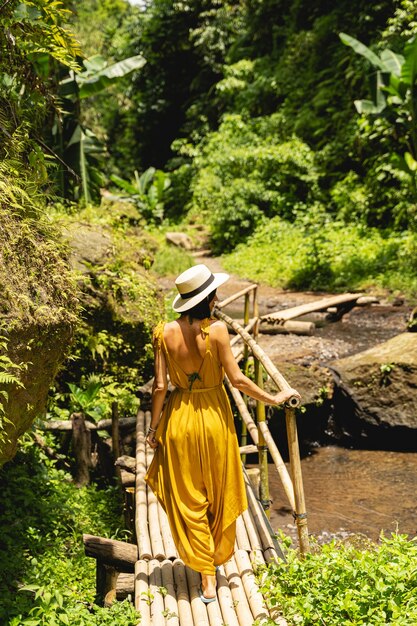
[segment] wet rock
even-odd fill
[[[409,333],[402,333],[385,342],[365,351],[334,361],[331,365],[337,387],[335,395],[335,421],[344,434],[374,438],[382,437],[393,442],[396,436],[406,436],[404,429],[417,429],[417,419],[415,394],[417,385],[417,335]]]

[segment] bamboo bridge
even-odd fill
[[[143,406],[136,417],[136,458],[120,455],[119,430],[124,418],[118,420],[115,410],[112,421],[113,450],[117,458],[118,473],[125,497],[126,524],[131,528],[135,543],[130,543],[87,535],[83,536],[86,554],[97,559],[97,593],[107,606],[115,600],[130,596],[141,616],[140,626],[250,626],[269,621],[284,626],[287,622],[277,609],[269,609],[260,591],[255,574],[258,567],[284,558],[268,519],[268,509],[270,504],[268,484],[268,452],[279,475],[296,522],[301,556],[309,550],[309,543],[295,415],[298,399],[293,396],[285,407],[285,413],[290,461],[290,474],[268,429],[263,402],[256,402],[256,424],[241,393],[232,387],[226,377],[225,382],[242,420],[241,453],[249,507],[237,520],[237,533],[234,556],[217,570],[217,601],[206,605],[200,601],[200,575],[186,566],[178,556],[165,513],[152,491],[147,487],[144,478],[153,457],[153,451],[145,441],[151,413]],[[255,380],[259,386],[263,386],[264,371],[281,391],[289,385],[256,341],[261,319],[258,312],[257,285],[251,285],[216,305],[214,315],[225,321],[236,334],[231,341],[232,349],[243,370],[247,371],[250,359],[254,360]],[[241,297],[245,298],[243,326],[222,312],[228,304]],[[330,307],[339,306],[347,310],[359,300],[361,294],[349,294],[330,301]],[[259,470],[246,470],[245,465],[246,453],[258,452]],[[280,317],[276,312],[275,320],[287,321],[301,313],[296,311]],[[308,310],[323,310],[328,302],[319,300],[315,309],[311,303]],[[247,444],[247,434],[252,438],[252,444]],[[250,299],[252,299],[252,316],[250,317]],[[131,424],[133,418],[125,418]]]

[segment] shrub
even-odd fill
[[[348,541],[344,543],[334,541],[321,547],[301,561],[295,549],[286,548],[286,562],[282,561],[271,566],[261,574],[261,590],[267,596],[270,607],[279,607],[289,622],[298,625],[325,624],[329,626],[351,625],[360,626],[391,624],[398,626],[408,626],[417,622],[417,580],[415,566],[417,554],[417,539],[408,540],[407,536],[394,534],[389,538],[381,537],[380,545],[361,550]]]
[[[305,143],[295,137],[285,137],[284,122],[279,113],[267,117],[257,118],[247,121],[239,115],[227,115],[217,132],[212,133],[194,164],[197,172],[193,184],[193,197],[191,203],[191,213],[203,213],[209,225],[215,251],[230,251],[238,243],[245,240],[254,230],[264,217],[281,216],[288,219],[294,219],[296,208],[313,202],[319,196],[318,177],[313,153]]]

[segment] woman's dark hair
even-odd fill
[[[197,319],[201,320],[207,318],[209,318],[211,314],[209,304],[215,296],[217,290],[214,290],[207,295],[203,300],[190,309],[183,313],[188,316],[190,320]]]

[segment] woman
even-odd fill
[[[213,273],[203,264],[187,269],[175,281],[179,293],[174,300],[173,309],[181,315],[175,322],[158,324],[154,332],[155,374],[152,396],[152,416],[146,442],[155,450],[155,455],[145,479],[166,511],[179,555],[188,566],[202,574],[201,600],[206,603],[216,600],[215,567],[226,562],[232,556],[234,548],[236,519],[248,507],[237,439],[230,404],[222,383],[225,372],[234,387],[255,399],[274,405],[283,403],[292,396],[299,397],[298,391],[291,389],[272,395],[261,389],[242,373],[231,351],[227,328],[224,323],[211,318],[211,313],[217,299],[216,289],[230,277],[225,273]],[[175,388],[163,410],[163,405],[167,391],[167,372]]]

